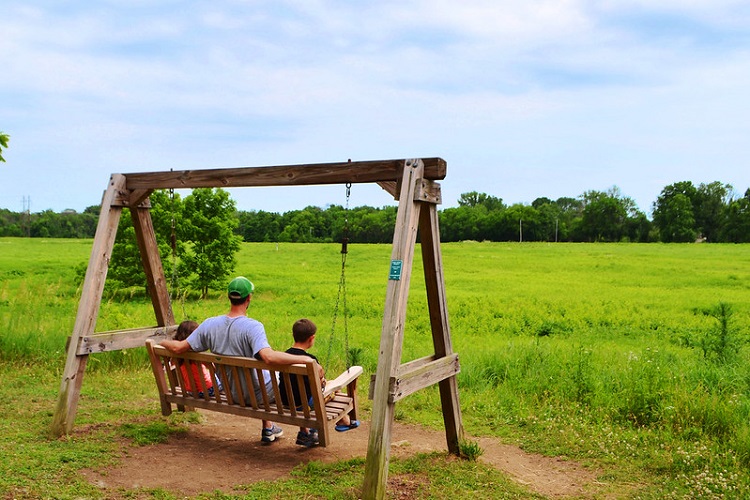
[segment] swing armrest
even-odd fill
[[[358,378],[363,372],[363,368],[360,366],[353,366],[334,379],[327,381],[326,386],[323,391],[324,398],[329,395],[345,387]]]

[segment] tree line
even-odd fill
[[[588,191],[575,198],[564,197],[554,200],[544,197],[538,198],[530,204],[505,204],[501,198],[477,191],[461,194],[457,206],[439,210],[441,241],[448,242],[467,240],[490,241],[603,242],[692,242],[698,240],[741,243],[750,242],[750,188],[741,196],[736,195],[731,185],[716,182],[695,185],[688,180],[666,186],[652,206],[652,219],[639,209],[631,198],[623,195],[617,187],[604,191]],[[160,218],[169,218],[170,224],[157,233],[168,242],[174,233],[178,242],[190,241],[187,229],[180,229],[184,225],[200,226],[200,222],[192,220],[218,196],[230,206],[225,212],[233,234],[248,242],[334,242],[345,236],[353,243],[387,243],[392,241],[397,210],[395,206],[376,207],[364,206],[347,209],[337,204],[323,208],[310,206],[303,209],[281,213],[262,211],[238,211],[227,195],[218,190],[196,190],[183,200],[159,191],[151,194],[152,216],[156,227]],[[92,206],[79,213],[70,210],[58,213],[47,210],[38,213],[18,212],[0,208],[0,236],[58,237],[67,238],[94,237],[99,206]],[[171,223],[173,217],[180,221],[173,230]],[[186,209],[188,200],[192,208]]]

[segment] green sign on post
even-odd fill
[[[389,280],[400,280],[402,271],[403,261],[401,260],[392,260],[391,263],[389,275]]]

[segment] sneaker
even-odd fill
[[[319,439],[317,431],[312,431],[308,433],[307,432],[299,431],[297,437],[296,444],[301,446],[310,447],[315,446],[319,444]]]
[[[261,441],[265,443],[270,443],[283,436],[283,430],[274,423],[271,428],[263,428],[262,433]]]

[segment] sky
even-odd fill
[[[0,167],[0,208],[60,211],[98,205],[111,173],[281,165],[439,156],[447,161],[447,176],[442,182],[443,208],[456,206],[461,193],[476,191],[500,198],[507,204],[532,202],[537,198],[578,197],[587,191],[617,188],[648,215],[662,188],[676,182],[732,184],[738,196],[750,187],[750,3],[745,0],[377,0],[298,0],[198,2],[116,0],[93,2],[27,1],[4,4],[0,29],[0,130],[11,136]],[[345,203],[345,186],[242,189],[230,190],[239,210],[285,211]],[[352,188],[350,204],[380,207],[396,203],[377,185],[356,185]]]

